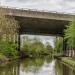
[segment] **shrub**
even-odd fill
[[[1,42],[0,43],[0,53],[2,53],[8,58],[16,58],[18,55],[18,53],[16,49],[16,44],[12,43],[14,42],[9,42],[3,41]]]
[[[36,57],[44,55],[48,55],[52,53],[49,53],[53,50],[52,49],[51,45],[48,44],[46,47],[41,41],[36,38],[31,41],[29,41],[28,37],[26,41],[25,39],[25,42],[22,47],[22,52],[26,55],[31,56],[29,57],[33,56],[31,57]]]

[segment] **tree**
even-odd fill
[[[47,44],[46,47],[46,53],[52,55],[53,53],[54,52],[52,46],[48,43],[50,42],[45,43]]]
[[[63,38],[62,37],[58,37],[57,39],[56,37],[55,44],[55,49],[54,47],[55,53],[62,53],[63,51]]]
[[[53,48],[52,47],[48,42],[44,45],[40,38],[34,37],[33,39],[29,39],[27,36],[24,41],[22,42],[24,42],[22,47],[21,48],[22,53],[26,53],[24,54],[27,55],[30,57],[37,57],[47,55],[52,55],[53,51]],[[45,45],[46,45],[46,46],[45,47]]]
[[[36,57],[36,55],[39,56],[43,54],[44,54],[45,50],[44,44],[38,39],[36,39],[38,38],[34,39],[32,45],[31,43],[32,50],[34,54]],[[36,53],[34,53],[34,52],[35,52]]]
[[[67,41],[68,46],[73,49],[75,49],[75,18],[71,21],[73,22],[70,22],[68,26],[67,25],[65,30],[64,31],[65,36],[64,34],[64,36],[66,41]]]
[[[75,18],[73,18],[72,22],[69,23],[69,25],[67,25],[65,30],[64,31],[64,35],[65,33],[64,38],[65,36],[65,41],[67,41],[67,46],[69,46],[69,49],[74,50],[75,50]],[[71,52],[72,54],[72,51]]]

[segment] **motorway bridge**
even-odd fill
[[[40,11],[33,10],[23,9],[8,8],[6,7],[0,7],[0,9],[2,9],[6,11],[6,15],[12,16],[16,17],[15,18],[18,22],[20,26],[19,31],[19,39],[18,37],[19,43],[18,41],[19,45],[20,48],[20,35],[23,34],[28,34],[43,35],[48,35],[49,36],[50,35],[63,36],[63,31],[66,25],[68,25],[69,22],[72,21],[72,18],[74,15],[67,14],[54,12]]]
[[[65,25],[69,25],[68,24],[72,19],[72,18],[74,15],[67,14],[54,12],[39,11],[34,10],[22,9],[8,8],[4,7],[0,7],[0,9],[6,10],[6,14],[12,16],[16,17],[15,18],[19,23],[20,27],[19,32],[20,30],[20,34],[33,34],[37,35],[35,34],[39,35],[37,34],[44,35],[63,35],[63,31],[65,27]]]

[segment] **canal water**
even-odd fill
[[[1,64],[0,65],[0,75],[75,75],[75,70],[73,69],[71,69],[65,65],[61,63],[59,62],[61,61],[58,61],[49,57],[43,57],[39,58],[28,58],[21,60],[14,61],[7,63],[3,64],[5,63]]]

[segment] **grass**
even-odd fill
[[[63,62],[71,66],[75,66],[75,60],[70,57],[63,57],[62,60]]]

